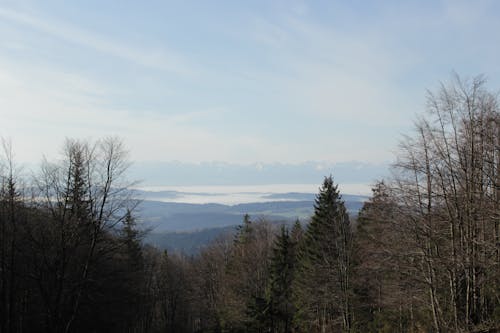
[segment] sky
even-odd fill
[[[485,74],[491,90],[498,91],[500,81],[500,1],[268,1],[0,1],[0,136],[11,139],[17,161],[29,163],[39,162],[43,156],[57,156],[65,137],[95,139],[105,136],[120,136],[129,150],[131,160],[141,163],[178,161],[195,164],[216,161],[233,164],[297,164],[313,161],[344,163],[351,161],[370,164],[386,163],[392,160],[402,134],[410,133],[416,116],[425,112],[426,89],[434,90],[454,72],[464,77]]]

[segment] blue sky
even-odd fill
[[[18,161],[37,162],[43,154],[55,157],[65,137],[94,138],[110,135],[122,136],[134,161],[179,161],[193,163],[220,161],[231,163],[300,163],[308,161],[383,163],[391,160],[401,134],[410,131],[416,115],[424,111],[426,89],[434,89],[454,71],[464,76],[486,74],[491,90],[498,90],[500,82],[500,3],[496,1],[100,1],[17,1],[0,1],[0,135],[11,138]]]

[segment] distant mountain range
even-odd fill
[[[243,185],[266,184],[320,184],[325,176],[333,175],[336,182],[343,183],[362,183],[371,184],[376,180],[387,175],[388,163],[377,164],[353,161],[337,163],[313,161],[294,164],[280,163],[265,163],[239,164],[220,162],[189,163],[174,161],[168,162],[135,162],[129,170],[129,176],[133,179],[141,180],[144,186],[168,184],[172,186],[179,185]]]

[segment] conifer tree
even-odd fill
[[[227,265],[227,290],[223,309],[224,325],[224,330],[235,332],[264,332],[266,328],[266,289],[269,278],[268,258],[270,258],[275,235],[272,226],[264,220],[253,222],[249,216],[245,215],[243,223],[238,229]]]
[[[301,222],[297,219],[294,224],[292,228],[290,233],[290,237],[296,248],[301,240],[302,240],[304,232]]]
[[[304,236],[304,242],[300,248],[297,277],[295,284],[295,297],[298,310],[296,322],[306,330],[322,332],[343,330],[348,332],[351,328],[351,288],[350,284],[351,236],[349,217],[338,190],[338,186],[334,184],[331,176],[325,179],[315,202],[315,212]]]
[[[128,208],[123,222],[122,237],[124,244],[126,248],[126,252],[128,257],[129,268],[133,271],[140,271],[142,268],[142,261],[141,238],[140,232],[137,228],[137,224],[129,208]]]
[[[272,254],[270,266],[270,276],[267,294],[267,312],[269,320],[269,326],[272,332],[290,332],[292,324],[293,315],[295,310],[292,301],[292,282],[294,277],[295,263],[296,260],[294,251],[295,245],[289,234],[288,229],[283,225],[279,234],[276,239]]]

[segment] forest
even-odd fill
[[[186,255],[159,250],[144,243],[136,207],[141,204],[129,194],[134,183],[127,179],[128,160],[125,146],[118,138],[104,138],[97,141],[66,139],[58,160],[43,160],[38,170],[27,176],[16,163],[13,149],[8,141],[4,141],[0,172],[0,333],[33,332],[214,332],[281,333],[302,332],[500,332],[500,116],[497,93],[488,90],[485,79],[481,76],[467,80],[456,78],[427,94],[426,112],[415,121],[414,130],[402,138],[389,176],[374,183],[372,196],[363,206],[357,217],[349,216],[335,180],[335,170],[324,178],[315,200],[313,216],[292,226],[281,226],[245,215],[234,236],[220,236],[195,255]]]

